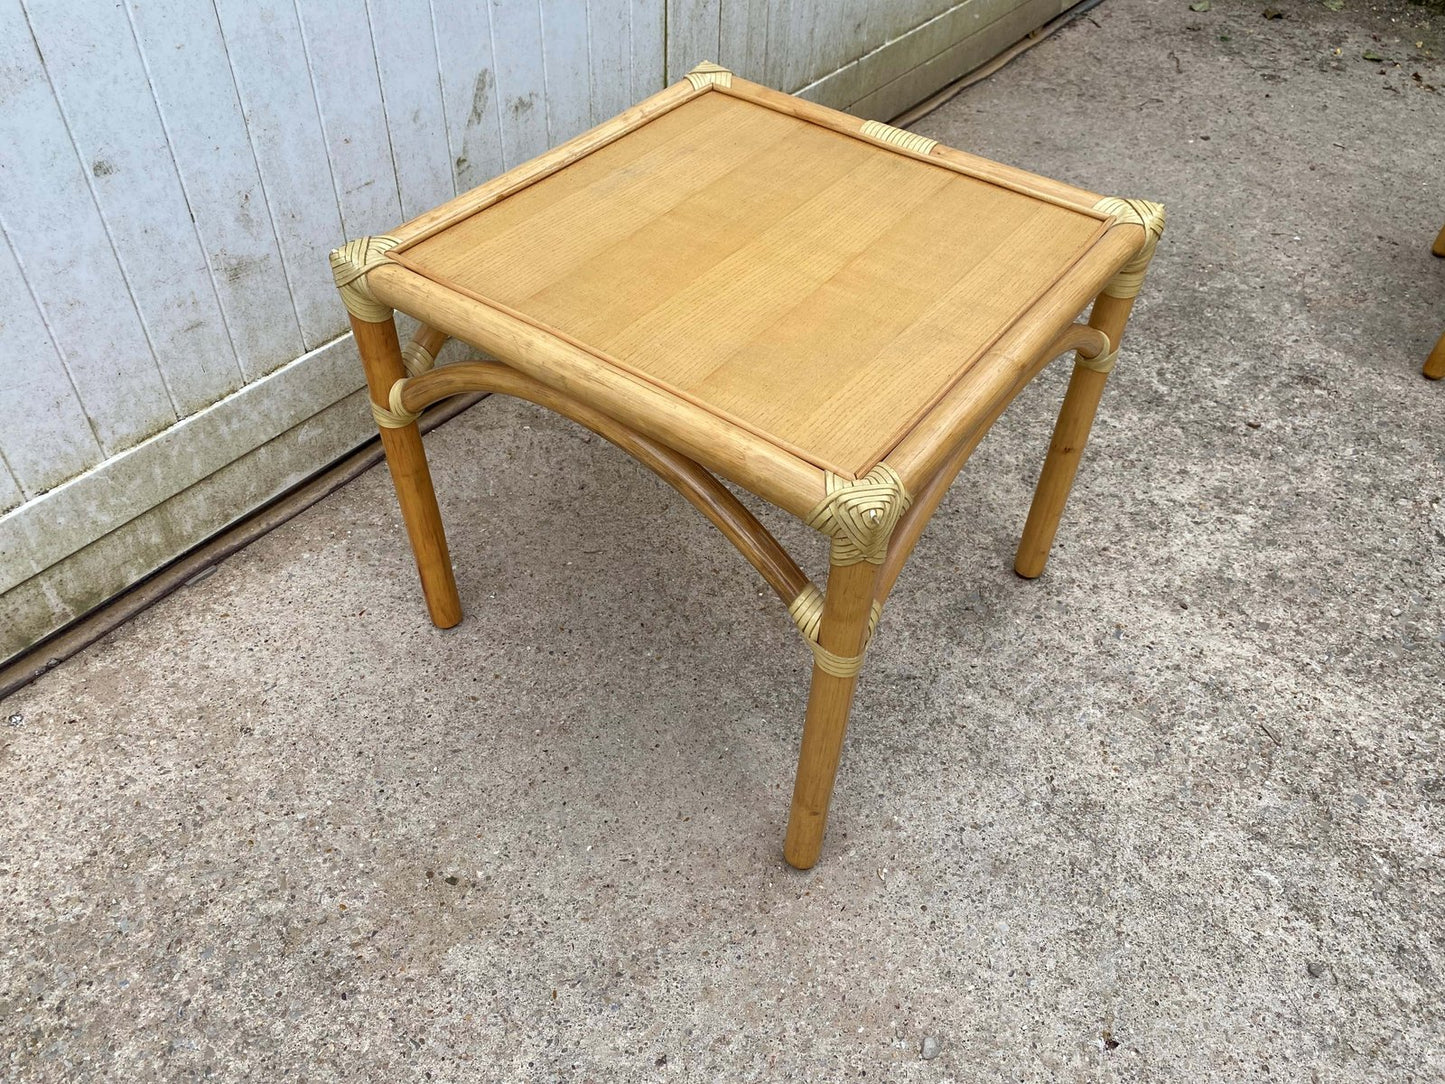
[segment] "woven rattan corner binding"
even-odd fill
[[[682,81],[583,135],[390,232],[350,242],[332,255],[432,620],[442,628],[458,623],[462,611],[416,420],[429,403],[478,390],[523,398],[571,419],[616,444],[669,483],[715,524],[774,589],[813,655],[813,671],[784,854],[803,869],[818,858],[855,684],[888,594],[953,478],[1007,404],[1052,358],[1073,351],[1076,362],[1014,564],[1023,577],[1042,573],[1103,388],[1165,219],[1157,203],[1108,198],[976,157],[877,122],[865,122],[751,83],[714,64],[702,64]],[[819,531],[830,542],[827,590],[815,584],[719,479],[729,479]],[[500,359],[435,366],[437,350],[453,335]],[[423,321],[405,349],[397,338],[393,309]],[[1087,325],[1074,321],[1093,300]]]

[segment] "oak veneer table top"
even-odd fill
[[[582,346],[604,360],[824,468],[851,479],[864,475],[988,347],[1100,237],[1110,217],[1028,195],[724,93],[693,98],[508,197],[392,255],[405,266],[463,295],[509,310]]]
[[[731,77],[725,83],[681,84],[555,152],[392,232],[402,242],[386,256],[437,286],[533,327],[679,402],[685,402],[803,462],[848,479],[861,477],[890,453],[1087,255],[1096,254],[1115,217],[1095,208],[1096,194],[943,148],[929,140],[856,120]],[[1090,296],[1144,240],[1136,228],[1133,244],[1110,246],[1109,260],[1095,260],[1081,296]]]
[[[666,480],[721,530],[778,594],[815,659],[784,855],[797,867],[816,861],[856,679],[886,598],[949,484],[1006,405],[1052,358],[1073,350],[1077,359],[1014,565],[1026,578],[1041,574],[1108,374],[1164,221],[1158,204],[1109,198],[938,145],[935,141],[776,93],[707,64],[603,125],[384,235],[354,240],[332,253],[332,267],[350,318],[433,623],[448,628],[461,620],[461,604],[416,420],[425,406],[461,392],[484,391],[526,398],[594,430]],[[826,594],[717,476],[737,483],[831,538]],[[498,360],[433,366],[437,349],[452,336],[490,353]],[[393,308],[423,321],[405,350],[397,340]],[[1074,320],[1093,301],[1087,325]]]

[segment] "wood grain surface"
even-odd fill
[[[812,123],[725,93],[704,93],[398,254],[399,263],[466,296],[494,303],[814,464],[850,478],[866,473],[1024,312],[1100,237],[1102,218]]]

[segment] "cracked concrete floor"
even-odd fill
[[[0,1075],[10,1080],[779,1080],[1424,1081],[1445,1078],[1441,720],[1445,672],[1445,390],[1417,373],[1445,318],[1445,266],[1426,252],[1445,215],[1445,17],[1411,5],[1255,5],[1112,0],[917,125],[944,141],[1109,192],[1162,199],[1171,217],[1047,575],[1029,584],[1009,564],[1065,374],[1057,366],[1019,400],[963,472],[889,606],[862,682],[823,863],[806,875],[784,868],[779,855],[808,658],[746,564],[672,493],[608,446],[530,408],[493,399],[428,438],[469,618],[445,635],[426,624],[384,471],[374,471],[4,703],[0,733]],[[785,523],[780,534],[818,563],[819,543]]]

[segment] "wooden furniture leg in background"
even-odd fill
[[[1427,378],[1438,380],[1445,376],[1445,333],[1443,333],[1428,357],[1423,369],[1423,373]],[[1432,254],[1441,257],[1445,257],[1445,228],[1443,226],[1432,247]]]
[[[1422,371],[1427,378],[1434,380],[1438,380],[1445,376],[1445,334],[1442,334],[1427,359]]]
[[[1015,559],[1015,572],[1026,578],[1037,578],[1044,570],[1108,376],[1113,366],[1126,324],[1164,224],[1163,206],[1145,201],[1105,199],[1099,206],[1110,204],[1109,210],[1123,221],[1132,221],[1146,229],[1146,244],[1095,299],[1088,324],[1107,335],[1113,348],[1102,358],[1078,360],[1070,380]]]
[[[430,617],[436,627],[449,628],[461,621],[461,606],[440,515],[421,437],[415,422],[417,417],[391,401],[391,392],[407,374],[391,308],[374,301],[365,285],[365,272],[382,261],[393,240],[383,237],[360,239],[330,254],[337,285],[350,315],[351,325],[363,365],[383,447],[412,547]],[[423,334],[417,339],[430,354],[439,343]]]

